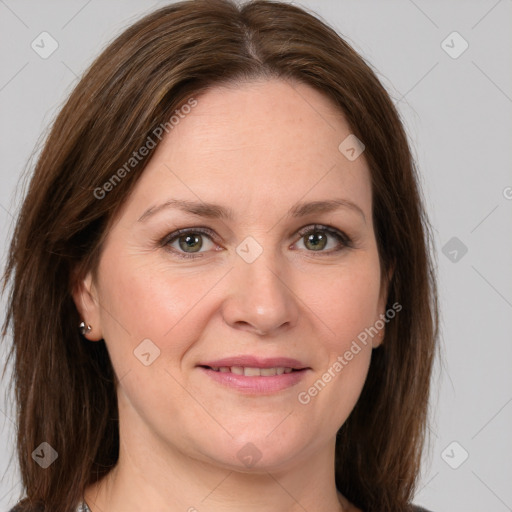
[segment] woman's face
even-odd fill
[[[384,313],[386,291],[381,289],[381,272],[373,226],[370,175],[363,154],[355,159],[351,146],[350,128],[328,99],[308,86],[273,80],[212,89],[196,98],[197,104],[181,116],[159,146],[109,232],[101,257],[95,282],[89,274],[74,298],[85,320],[94,327],[88,339],[104,339],[119,381],[118,394],[122,436],[138,439],[142,445],[231,468],[286,468],[322,450],[333,450],[336,433],[356,404],[367,374],[372,348],[380,343],[379,335],[363,344],[357,338]]]

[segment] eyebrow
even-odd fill
[[[153,206],[146,210],[137,221],[142,222],[160,211],[168,208],[181,210],[181,211],[206,218],[232,220],[235,216],[232,209],[218,204],[175,199],[171,199],[161,204]],[[297,218],[312,214],[327,213],[332,212],[341,208],[349,209],[360,214],[366,224],[366,218],[364,213],[360,207],[354,203],[346,199],[336,199],[307,202],[300,202],[293,205],[287,213],[287,217]]]

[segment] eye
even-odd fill
[[[216,237],[215,232],[207,228],[188,228],[175,231],[167,236],[161,241],[161,245],[171,252],[183,258],[196,258],[203,257],[202,253],[221,249],[214,249],[215,245],[213,241]],[[296,243],[303,242],[305,249],[309,252],[314,252],[330,254],[352,246],[351,239],[344,233],[333,227],[321,225],[313,225],[300,229],[297,234],[302,238]]]
[[[298,233],[301,237],[300,241],[309,252],[317,252],[332,253],[337,252],[347,247],[351,247],[351,240],[346,234],[332,227],[321,225],[313,225],[301,229]],[[334,242],[330,244],[330,239],[334,239]],[[332,250],[323,250],[327,248]]]
[[[212,239],[215,236],[213,231],[206,228],[190,228],[186,229],[181,229],[172,233],[163,241],[163,245],[167,248],[178,254],[180,257],[189,258],[193,258],[202,257],[200,252],[208,252],[214,246]],[[205,247],[206,251],[200,251]]]

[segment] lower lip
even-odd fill
[[[280,375],[270,376],[247,376],[226,372],[215,371],[204,367],[199,368],[212,379],[228,387],[247,393],[251,393],[260,394],[277,392],[291,387],[300,382],[305,376],[308,370],[306,369],[289,373],[284,373]]]

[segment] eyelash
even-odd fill
[[[187,228],[177,230],[169,234],[161,240],[160,245],[179,257],[191,259],[202,257],[202,253],[188,253],[182,252],[170,247],[170,244],[176,240],[181,236],[192,233],[206,235],[214,242],[216,236],[215,232],[207,228]],[[333,236],[341,245],[341,246],[333,250],[317,252],[321,254],[331,254],[336,253],[344,249],[353,247],[351,239],[343,232],[330,226],[315,224],[316,225],[307,226],[299,230],[297,234],[301,238],[307,235],[318,232],[325,232]],[[307,252],[315,253],[316,251],[309,251]]]

